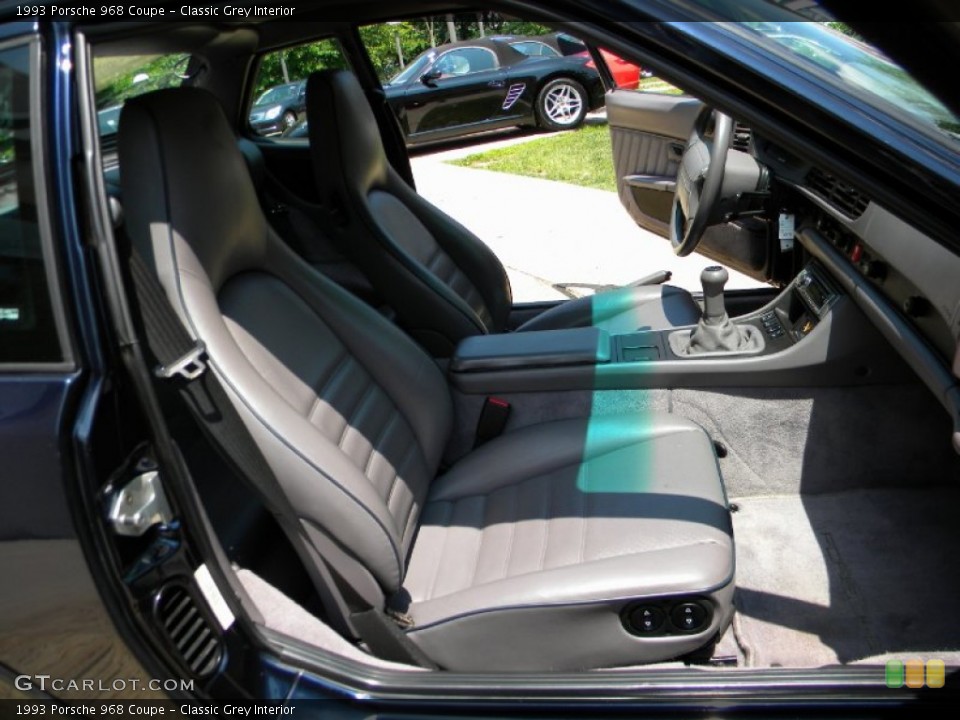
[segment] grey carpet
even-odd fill
[[[700,423],[714,439],[725,443],[730,453],[721,465],[729,495],[813,494],[868,487],[892,487],[960,483],[960,460],[951,448],[952,427],[946,413],[925,386],[917,385],[811,388],[755,388],[576,391],[561,393],[522,393],[502,395],[514,405],[506,432],[536,423],[563,418],[605,415],[649,410],[670,411]],[[445,459],[450,465],[471,449],[484,397],[453,393],[456,419]]]
[[[263,617],[265,626],[275,631],[333,654],[366,664],[387,669],[414,671],[422,671],[422,668],[391,662],[368,654],[343,638],[338,633],[249,570],[237,569],[237,576],[252,601]]]
[[[933,486],[960,483],[960,458],[952,451],[950,419],[926,387],[916,385],[845,388],[762,388],[710,390],[674,390],[671,395],[671,411],[700,423],[713,437],[726,445],[730,454],[720,463],[729,496],[807,495],[861,488]]]
[[[957,524],[960,488],[862,490],[812,496],[754,497],[734,498],[740,509],[733,515],[737,552],[737,583],[735,631],[749,666],[807,667],[860,661],[873,657],[954,659],[957,655],[939,654],[960,650],[960,613],[955,612],[960,583],[956,559],[960,550],[960,528]]]

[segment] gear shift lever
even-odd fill
[[[704,269],[701,274],[701,280],[704,296],[704,305],[703,322],[708,325],[722,325],[727,316],[723,295],[724,287],[729,278],[728,270],[720,266],[711,266]]]
[[[738,353],[758,352],[763,349],[763,336],[750,325],[738,326],[731,321],[726,311],[723,291],[730,274],[724,267],[712,266],[704,269],[701,274],[701,280],[704,297],[704,312],[697,326],[692,332],[680,331],[672,334],[669,339],[672,348],[677,355],[690,357],[703,354]]]

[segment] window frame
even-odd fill
[[[26,47],[28,52],[27,61],[28,112],[31,172],[33,176],[33,200],[37,214],[37,228],[47,294],[49,298],[60,358],[56,360],[0,361],[0,374],[11,374],[25,372],[66,372],[76,368],[76,364],[66,318],[63,289],[61,285],[58,257],[53,242],[53,230],[51,222],[51,207],[48,195],[48,177],[45,171],[47,163],[47,144],[43,130],[46,125],[43,116],[43,80],[45,64],[39,35],[32,34],[0,41],[0,52]]]

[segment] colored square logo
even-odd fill
[[[926,671],[926,683],[929,688],[942,688],[945,683],[945,663],[941,660],[931,660],[927,662]]]
[[[898,660],[890,660],[886,663],[885,676],[886,684],[888,688],[899,688],[903,686],[904,682],[904,665],[902,661]]]

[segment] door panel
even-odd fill
[[[679,141],[628,129],[611,127],[611,134],[618,191],[621,202],[638,225],[663,237],[667,237],[669,213],[673,197],[679,157],[671,147]]]
[[[699,100],[691,97],[624,90],[617,90],[607,94],[606,106],[619,199],[633,220],[641,227],[664,238],[668,236],[670,214],[674,197],[677,169],[690,133],[703,105]],[[747,220],[743,222],[726,223],[708,228],[696,252],[759,280],[768,280],[770,275],[771,242],[764,222]]]
[[[667,95],[624,90],[607,93],[607,115],[611,126],[643,132],[648,134],[677,139],[685,142],[702,107],[702,103],[698,99],[687,96]]]
[[[608,93],[606,104],[619,197],[626,210],[638,225],[663,237],[667,237],[669,212],[673,197],[673,185],[684,146],[702,106],[699,100],[688,97],[650,94],[624,90]]]

